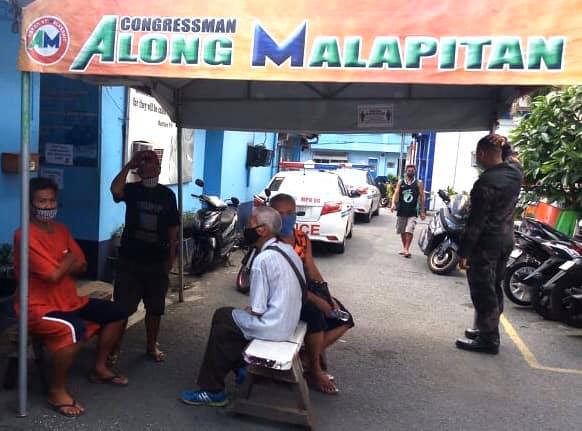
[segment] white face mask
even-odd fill
[[[47,209],[39,208],[33,206],[32,209],[32,213],[35,218],[40,221],[50,221],[54,219],[56,217],[58,210],[56,207]]]
[[[149,188],[153,188],[157,186],[159,177],[157,175],[156,177],[148,178],[144,178],[142,179],[142,183],[144,186],[145,187]]]

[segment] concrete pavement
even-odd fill
[[[357,224],[344,256],[317,251],[317,261],[333,292],[354,314],[357,326],[328,353],[328,360],[341,392],[335,398],[311,392],[319,430],[549,430],[582,429],[582,374],[575,372],[582,369],[582,332],[543,320],[532,312],[507,304],[506,317],[539,364],[561,371],[533,369],[511,339],[503,331],[501,354],[495,357],[459,351],[454,347],[454,340],[472,320],[472,309],[463,273],[442,277],[429,273],[424,258],[416,248],[411,260],[399,257],[399,239],[394,233],[394,216],[384,212],[370,224]],[[238,267],[224,267],[193,282],[193,287],[187,291],[187,303],[170,305],[164,319],[161,342],[168,353],[167,363],[157,364],[145,360],[143,325],[140,321],[128,330],[120,368],[132,379],[129,388],[117,388],[88,384],[85,377],[91,362],[92,346],[85,348],[73,372],[71,390],[87,408],[87,415],[77,419],[66,419],[46,409],[38,383],[32,381],[29,417],[22,419],[13,418],[16,392],[0,391],[0,430],[180,430],[185,429],[218,430],[224,429],[255,430],[295,429],[274,423],[229,416],[225,410],[182,405],[177,399],[181,390],[193,388],[213,310],[222,305],[244,306],[246,298],[233,290],[233,280]]]

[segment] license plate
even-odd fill
[[[568,261],[564,263],[559,267],[561,269],[559,270],[565,271],[569,270],[571,268],[575,265],[575,262],[573,261]]]
[[[510,255],[512,258],[516,259],[520,257],[522,255],[523,251],[519,249],[516,249],[512,251]]]

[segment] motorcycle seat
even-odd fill
[[[236,213],[235,209],[228,208],[223,211],[222,210],[220,221],[222,226],[225,227],[231,224],[235,217]]]

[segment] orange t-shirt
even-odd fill
[[[66,227],[60,223],[52,222],[53,232],[49,233],[31,223],[29,235],[29,303],[28,308],[29,320],[41,319],[45,314],[54,311],[70,312],[81,308],[87,304],[89,298],[78,296],[75,281],[69,274],[56,283],[52,283],[47,280],[58,268],[66,252],[70,251],[81,261],[86,262],[84,254]],[[14,234],[14,257],[16,274],[19,275],[20,241],[20,228]],[[16,310],[19,306],[17,298]]]
[[[294,229],[294,234],[293,232],[295,242],[293,246],[296,253],[301,259],[303,261],[305,257],[307,251],[308,237],[302,230],[298,229]]]

